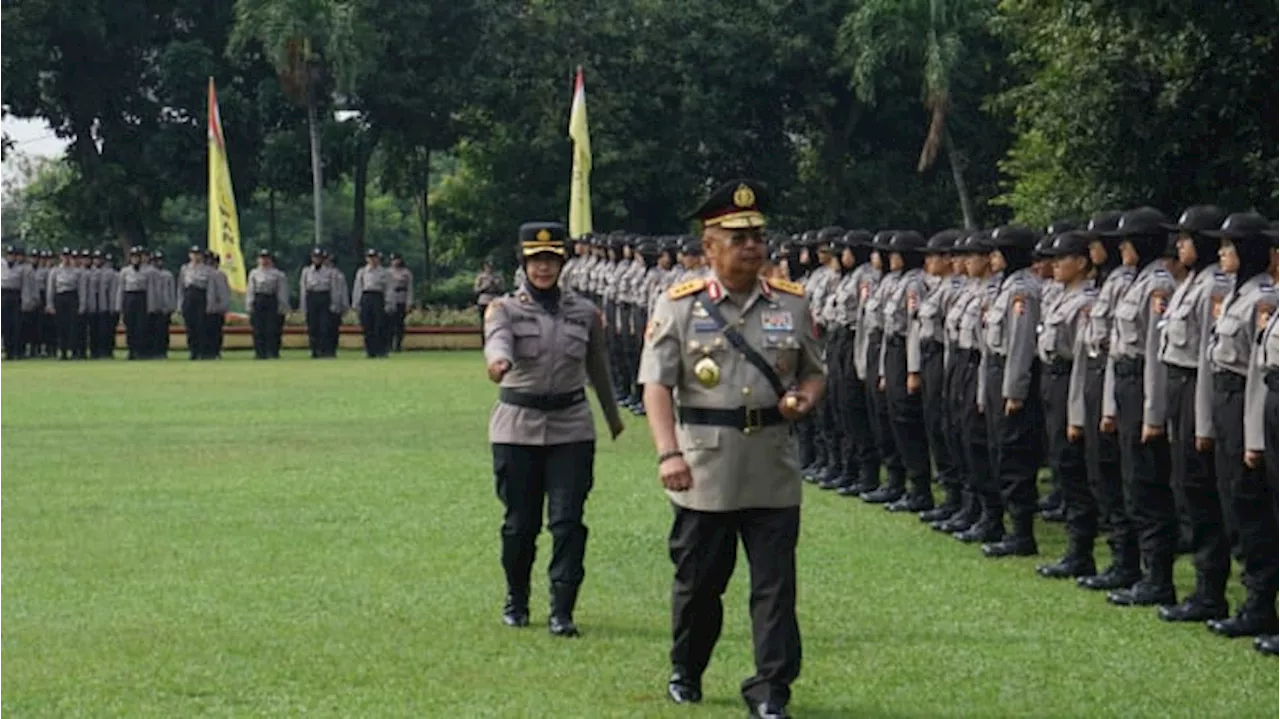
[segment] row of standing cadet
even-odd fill
[[[1059,222],[1043,235],[1017,226],[979,232],[945,231],[927,240],[911,230],[870,233],[830,228],[805,234],[778,248],[782,271],[800,275],[823,333],[831,388],[825,407],[797,433],[807,478],[823,487],[894,511],[918,513],[921,520],[992,557],[1036,555],[1033,519],[1039,508],[1036,474],[1047,463],[1059,498],[1069,540],[1066,556],[1037,570],[1045,578],[1070,578],[1121,606],[1155,606],[1166,621],[1202,621],[1223,637],[1256,636],[1259,651],[1276,652],[1276,482],[1274,417],[1276,373],[1276,256],[1274,224],[1251,212],[1227,216],[1215,207],[1192,207],[1174,224],[1153,208],[1101,213],[1080,230]],[[1181,533],[1196,566],[1196,588],[1178,603],[1172,571]],[[1225,594],[1233,546],[1241,562],[1246,601],[1230,618]],[[1105,532],[1112,564],[1099,573],[1094,560],[1094,541]],[[934,507],[934,483],[946,499]]]
[[[311,254],[311,263],[301,270],[299,281],[300,307],[306,314],[310,352],[313,358],[331,358],[336,356],[342,315],[353,307],[359,313],[366,357],[382,358],[401,350],[405,333],[405,317],[413,302],[413,276],[398,253],[390,253],[391,267],[383,266],[381,253],[373,249],[366,250],[366,264],[357,270],[349,292],[345,275],[333,264],[332,255],[322,248],[314,248]]]

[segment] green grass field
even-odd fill
[[[706,680],[702,707],[673,707],[664,701],[669,620],[668,505],[658,486],[646,424],[633,418],[617,443],[601,441],[587,522],[591,530],[578,640],[554,640],[545,632],[545,577],[537,574],[533,628],[512,631],[497,620],[504,587],[496,553],[501,508],[493,493],[485,426],[493,393],[477,353],[419,353],[370,362],[350,353],[337,361],[311,362],[298,355],[263,364],[239,354],[217,363],[17,363],[3,368],[3,713],[8,717],[334,716],[343,717],[736,717],[745,713],[736,687],[752,671],[744,560],[728,593],[725,632]],[[1034,576],[1035,559],[991,561],[905,517],[807,488],[800,554],[800,612],[806,662],[791,707],[798,717],[1275,717],[1278,664],[1253,652],[1249,641],[1219,639],[1200,626],[1167,626],[1150,611],[1110,608],[1101,596]],[[1059,527],[1040,528],[1042,555],[1059,553],[1064,541]],[[1179,561],[1180,590],[1190,591],[1186,558]]]

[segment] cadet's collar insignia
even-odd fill
[[[528,303],[531,301],[531,297],[525,292],[521,291],[517,296],[519,300],[523,303]]]

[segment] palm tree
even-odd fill
[[[852,84],[859,98],[869,104],[875,104],[877,83],[893,60],[920,68],[922,79],[922,101],[930,116],[928,130],[916,170],[923,173],[935,164],[939,150],[945,146],[966,227],[976,227],[969,195],[963,176],[964,162],[946,126],[951,100],[951,81],[964,52],[966,38],[984,25],[996,6],[988,0],[863,0],[856,9],[847,15],[837,35],[838,51],[849,65]]]

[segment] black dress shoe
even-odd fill
[[[853,481],[841,474],[833,474],[818,482],[818,486],[824,490],[837,490]]]
[[[999,558],[1009,556],[1033,556],[1039,553],[1034,538],[1026,535],[1011,535],[998,542],[987,543],[982,546],[983,556],[990,558]]]
[[[992,522],[985,522],[981,520],[972,525],[969,529],[952,535],[957,540],[968,544],[977,543],[992,543],[1001,541],[1005,535],[1004,527],[1000,523]]]
[[[861,483],[854,483],[854,484],[836,489],[837,494],[843,497],[858,497],[865,493],[869,493],[875,491],[878,487],[874,485],[865,485]]]
[[[505,602],[502,614],[502,621],[506,626],[518,628],[528,626],[529,622],[529,612],[527,599],[522,599],[513,595],[508,595]]]
[[[695,678],[681,670],[675,670],[670,677],[667,686],[667,696],[674,703],[679,704],[698,703],[702,701],[702,692],[700,679]]]
[[[1058,523],[1064,523],[1066,520],[1066,512],[1064,507],[1058,506],[1041,512],[1040,515],[1043,520],[1047,522]]]
[[[1221,636],[1229,638],[1235,638],[1247,636],[1272,635],[1277,633],[1277,618],[1274,610],[1267,612],[1245,607],[1240,610],[1230,618],[1218,620],[1210,620],[1207,624],[1210,631]]]
[[[1225,600],[1214,601],[1205,599],[1197,594],[1191,594],[1181,604],[1160,606],[1157,612],[1159,617],[1163,620],[1169,622],[1207,622],[1211,620],[1223,619],[1228,616],[1228,608]]]
[[[904,492],[903,489],[885,485],[871,492],[865,493],[859,496],[863,501],[872,504],[888,504],[896,501],[901,498]]]
[[[748,715],[749,719],[790,719],[791,715],[787,711],[785,707],[770,703],[762,703],[757,705],[754,709],[749,710]]]
[[[1054,579],[1062,579],[1076,577],[1094,576],[1097,572],[1094,558],[1090,555],[1084,554],[1067,554],[1056,563],[1037,566],[1037,572],[1043,577]]]
[[[910,496],[906,510],[913,513],[918,513],[934,509],[934,501],[932,495],[927,493]]]
[[[578,628],[571,617],[564,615],[552,615],[548,621],[548,628],[551,635],[568,638],[580,636],[580,633]]]
[[[936,523],[931,525],[932,529],[953,535],[965,532],[975,525],[980,518],[980,512],[975,509],[968,511],[961,511],[951,518],[942,522]]]
[[[948,504],[944,504],[932,509],[921,511],[919,515],[919,520],[923,523],[935,523],[947,521],[957,515],[961,509],[959,505]]]
[[[1119,606],[1146,606],[1171,605],[1176,603],[1176,593],[1173,586],[1163,586],[1154,584],[1145,580],[1141,580],[1128,589],[1120,589],[1109,593],[1106,600],[1110,603]]]
[[[1276,656],[1280,653],[1280,639],[1274,634],[1270,635],[1260,636],[1255,639],[1254,646],[1255,650],[1265,655]]]
[[[910,506],[911,501],[909,497],[904,495],[896,500],[883,505],[885,510],[892,513],[901,513],[911,511]]]
[[[1102,573],[1095,576],[1085,576],[1077,578],[1077,586],[1094,591],[1109,591],[1130,588],[1141,579],[1139,571],[1119,567],[1114,564],[1106,568]]]

